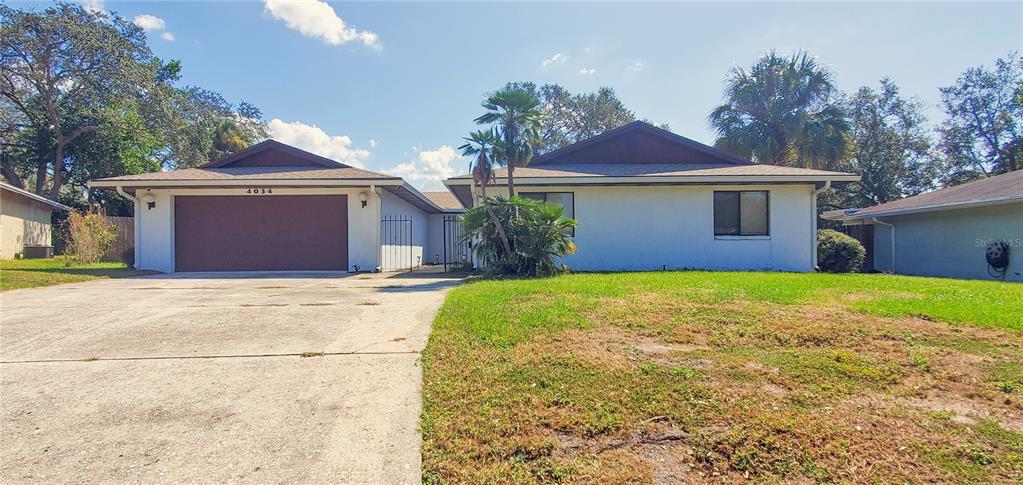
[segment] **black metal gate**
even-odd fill
[[[413,271],[415,265],[413,239],[413,221],[411,217],[406,215],[386,215],[381,220],[381,270],[404,270]]]
[[[443,221],[443,261],[445,272],[454,267],[467,268],[471,263],[470,245],[468,241],[463,242],[462,240],[464,233],[461,222],[461,216],[453,215],[445,215]]]

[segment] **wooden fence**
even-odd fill
[[[108,261],[121,261],[130,265],[134,263],[134,217],[115,217],[107,216],[106,219],[114,224],[117,232],[117,237],[111,249],[104,255],[103,260]]]

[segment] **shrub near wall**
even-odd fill
[[[835,273],[844,272],[858,272],[864,260],[866,251],[860,242],[846,234],[833,230],[827,229],[818,231],[817,237],[818,241],[818,266],[822,271]]]
[[[83,264],[99,262],[103,256],[112,246],[117,236],[116,226],[102,215],[94,212],[82,212],[71,210],[68,215],[65,225],[64,233],[66,238],[65,255],[69,257],[67,261]]]

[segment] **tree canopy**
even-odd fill
[[[847,195],[844,206],[866,207],[918,194],[933,187],[937,172],[936,159],[931,150],[931,138],[927,127],[922,105],[918,100],[901,97],[897,86],[889,79],[882,79],[878,90],[864,85],[844,102],[849,118],[851,143],[849,157],[837,168],[861,175],[861,180],[846,187],[844,191]]]
[[[939,143],[945,164],[942,180],[947,184],[958,183],[985,176],[998,174],[1023,168],[1023,62],[1017,53],[1011,53],[1007,57],[996,60],[994,68],[974,67],[964,72],[953,85],[940,89],[943,105],[947,118],[938,129]]]
[[[993,69],[978,67],[968,69],[950,86],[939,89],[946,118],[936,129],[927,123],[920,100],[903,97],[894,81],[882,78],[879,87],[862,86],[851,95],[842,94],[835,85],[833,72],[821,66],[807,51],[783,56],[771,51],[760,58],[748,69],[735,67],[726,79],[725,102],[713,110],[708,120],[718,135],[715,146],[756,162],[853,172],[861,176],[861,181],[847,184],[824,195],[819,208],[865,207],[915,195],[941,185],[946,186],[1023,168],[1023,63],[1016,52],[996,61]]]
[[[498,140],[493,149],[493,161],[507,168],[508,197],[514,196],[514,167],[526,165],[531,158],[533,148],[539,139],[540,115],[541,117],[540,101],[527,91],[519,87],[509,86],[492,93],[485,98],[481,106],[487,111],[475,119],[476,124],[492,125]]]
[[[849,127],[844,111],[839,103],[832,73],[807,52],[798,52],[790,56],[784,56],[772,51],[759,58],[750,69],[735,67],[726,81],[725,102],[712,111],[708,119],[719,136],[715,144],[719,148],[760,163],[816,168],[823,168],[834,164],[842,158],[847,148]]]
[[[266,136],[266,128],[258,109],[247,104],[232,105],[221,94],[191,86],[177,86],[181,68],[180,61],[164,61],[152,55],[143,30],[122,17],[87,10],[75,4],[60,3],[42,10],[16,9],[0,3],[0,153],[0,172],[9,183],[72,205],[112,202],[104,196],[95,199],[83,189],[88,179],[196,165],[242,148]]]
[[[570,144],[587,139],[636,120],[635,114],[624,105],[611,87],[600,87],[597,92],[573,94],[559,84],[544,84],[539,86],[531,82],[507,83],[506,88],[518,88],[528,93],[540,102],[538,138],[533,148],[534,156],[538,156]]]

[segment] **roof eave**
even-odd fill
[[[724,184],[733,183],[803,183],[852,182],[860,180],[860,176],[851,174],[834,175],[740,175],[666,176],[578,176],[556,177],[516,177],[516,185],[632,185],[661,184],[720,183]],[[472,178],[452,178],[444,181],[445,186],[472,185]],[[496,186],[508,183],[506,177],[498,177],[491,184]]]
[[[415,201],[403,199],[416,206],[423,211],[436,214],[443,213],[460,213],[464,210],[444,208],[437,204],[413,186],[403,181],[400,187],[412,195]]]
[[[971,208],[1000,205],[1023,202],[1023,195],[1016,195],[989,199],[928,205],[880,211],[868,211],[862,210],[849,214],[844,218],[847,220],[865,220],[880,217],[887,217],[939,211]]]
[[[51,207],[58,210],[66,210],[64,211],[72,210],[72,208],[47,198],[9,184],[4,184],[3,188],[8,190],[14,193]]]
[[[256,186],[339,186],[400,185],[406,183],[400,178],[373,179],[368,179],[161,179],[157,180],[135,179],[99,179],[88,182],[89,187],[96,188],[137,187],[141,186],[154,188],[163,187],[179,187],[186,186],[191,187]]]

